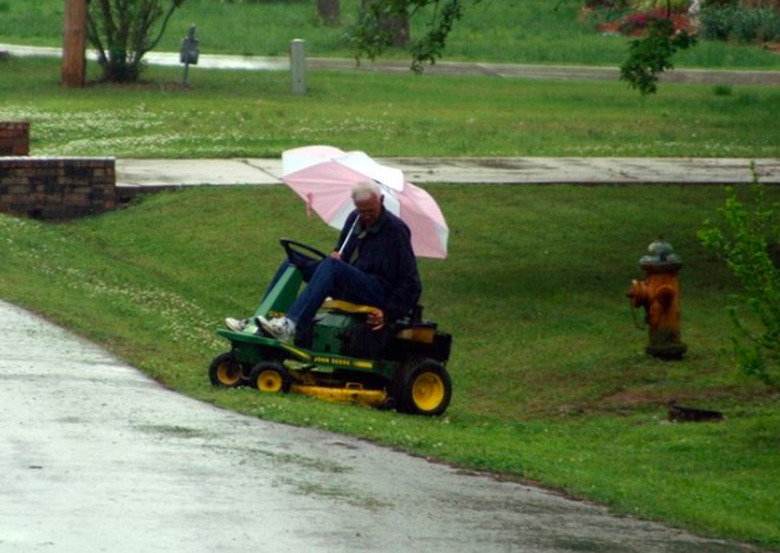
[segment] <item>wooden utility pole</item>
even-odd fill
[[[62,68],[62,87],[83,87],[85,83],[86,58],[85,57],[87,28],[87,0],[65,0]]]

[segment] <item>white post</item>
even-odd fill
[[[292,85],[292,92],[295,94],[303,94],[306,92],[305,75],[305,41],[301,39],[293,39],[290,45],[290,62]]]

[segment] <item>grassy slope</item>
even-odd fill
[[[320,221],[305,219],[302,205],[285,189],[196,190],[152,196],[130,210],[56,227],[0,216],[0,297],[28,306],[106,346],[167,384],[190,395],[255,416],[349,433],[470,468],[495,471],[535,481],[608,504],[618,512],[658,519],[707,534],[749,540],[780,550],[778,466],[780,412],[774,395],[739,376],[723,348],[731,331],[722,306],[732,288],[728,276],[699,246],[693,233],[724,197],[721,187],[481,187],[479,209],[474,209],[474,188],[466,186],[432,186],[453,230],[450,257],[445,261],[422,260],[426,313],[456,335],[451,365],[455,397],[445,419],[430,420],[292,397],[263,397],[252,391],[211,390],[206,377],[207,362],[226,347],[213,334],[225,315],[241,316],[252,310],[259,290],[282,255],[276,237],[292,236],[326,249],[335,237]],[[663,231],[683,257],[683,336],[691,351],[681,363],[662,363],[644,355],[645,334],[635,329],[623,294],[631,278],[642,276],[635,263],[648,242]],[[720,424],[682,425],[665,423],[666,402],[672,398],[701,407],[724,410],[730,421]]]

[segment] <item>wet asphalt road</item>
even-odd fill
[[[468,474],[356,440],[324,432],[288,427],[242,416],[172,393],[97,347],[0,300],[0,552],[281,552],[541,552],[721,553],[747,550],[738,544],[702,539],[660,525],[611,516],[604,508],[570,500],[540,489]]]

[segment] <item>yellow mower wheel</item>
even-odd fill
[[[442,414],[448,407],[451,397],[452,389],[450,376],[442,365],[432,360],[425,360],[414,365],[404,374],[399,392],[398,402],[399,410],[407,413],[434,416]]]
[[[230,352],[221,354],[214,358],[210,366],[209,371],[210,382],[213,386],[231,388],[239,386],[243,384],[244,376],[243,368],[239,362],[238,363]]]
[[[434,373],[428,372],[420,375],[414,382],[412,389],[412,397],[415,405],[421,409],[427,411],[431,411],[441,404],[445,395],[445,387],[442,378]]]
[[[250,385],[255,388],[264,393],[287,393],[291,385],[291,378],[286,368],[277,362],[261,362],[252,369],[249,381]]]

